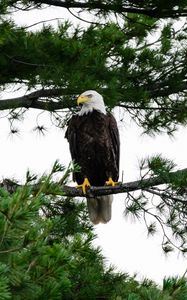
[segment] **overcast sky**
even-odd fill
[[[100,245],[107,260],[107,264],[111,263],[117,266],[119,270],[127,272],[131,275],[138,273],[140,279],[147,277],[160,283],[165,276],[178,275],[183,275],[187,268],[186,261],[176,252],[166,257],[163,253],[160,245],[162,237],[159,233],[153,238],[147,238],[147,233],[144,224],[139,222],[134,223],[123,216],[125,195],[121,194],[114,197],[112,221],[105,225],[99,225],[94,228],[99,237],[95,242],[96,245]],[[32,110],[31,113],[27,113],[27,119],[22,123],[17,125],[20,129],[20,134],[15,136],[9,135],[9,125],[5,118],[0,119],[1,128],[0,133],[1,152],[0,161],[0,178],[13,177],[20,180],[24,180],[25,174],[28,167],[33,173],[41,174],[50,169],[56,159],[67,166],[70,160],[69,149],[67,142],[64,138],[64,131],[58,129],[51,125],[47,112],[37,117],[39,112]],[[120,116],[120,112],[116,109],[115,113],[120,131],[121,141],[121,156],[120,173],[124,171],[124,182],[135,180],[139,179],[139,161],[145,157],[160,153],[167,158],[174,159],[179,168],[187,167],[186,144],[185,138],[187,130],[182,128],[176,133],[175,138],[171,139],[165,135],[154,138],[143,135],[141,129],[136,126],[129,118],[125,119],[123,123],[119,122]],[[41,20],[45,20],[55,18],[73,18],[62,9],[56,8],[51,8],[40,11],[30,12],[23,12],[16,15],[16,22],[23,24],[32,24]],[[38,135],[33,129],[36,125],[36,119],[39,124],[46,124],[48,130],[45,136]],[[8,98],[16,96],[11,93],[1,95],[1,98]],[[22,91],[19,91],[18,95],[22,95]]]

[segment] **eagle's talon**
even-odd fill
[[[109,181],[104,182],[106,183],[106,185],[114,186],[118,184],[118,182],[114,182],[112,178],[110,176],[108,180]]]
[[[86,189],[91,186],[90,182],[89,182],[88,178],[85,178],[83,183],[79,185],[76,186],[76,188],[81,188],[83,192],[83,194],[86,194]]]

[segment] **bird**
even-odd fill
[[[103,96],[96,91],[92,90],[88,90],[79,95],[77,99],[77,104],[82,106],[78,113],[74,114],[69,121],[65,135],[69,143],[69,146],[72,159],[81,169],[73,172],[73,180],[77,182],[77,188],[81,188],[84,194],[90,186],[101,186],[108,185],[115,186],[117,183],[119,175],[119,167],[120,145],[119,133],[116,120],[112,114],[107,111],[104,103]],[[88,211],[91,222],[95,225],[102,223],[108,223],[111,219],[113,195],[105,195],[101,196],[87,197],[87,203]]]

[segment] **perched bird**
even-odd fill
[[[105,184],[114,186],[118,180],[119,172],[119,149],[120,143],[119,138],[119,134],[116,121],[112,114],[106,111],[105,105],[102,96],[97,92],[93,90],[88,90],[80,95],[77,100],[78,105],[82,104],[82,107],[80,111],[70,119],[65,136],[68,140],[73,161],[80,166],[80,171],[73,174],[73,180],[79,183],[77,187],[82,188],[83,192],[86,193],[86,189],[91,186],[104,186]],[[90,219],[94,224],[103,223],[107,223],[111,218],[111,208],[113,197],[113,195],[106,195],[104,196],[100,196],[93,198],[87,198],[87,203]]]

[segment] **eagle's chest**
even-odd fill
[[[106,153],[108,145],[108,129],[105,115],[97,113],[92,114],[94,115],[84,116],[83,116],[78,128],[77,133],[77,147],[78,145],[80,155],[82,160],[89,162],[90,164],[95,163],[100,161],[97,160],[101,160],[97,157],[102,157]]]
[[[108,129],[105,122],[101,119],[97,118],[92,118],[88,120],[86,120],[81,124],[77,134],[79,141],[81,144],[86,146],[93,147],[104,145],[106,142],[106,138],[108,134],[107,131]]]

